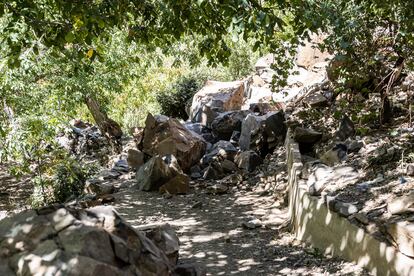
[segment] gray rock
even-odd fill
[[[337,144],[331,149],[324,153],[321,157],[321,161],[330,166],[333,166],[340,163],[345,160],[346,160],[347,156],[347,153],[348,149],[346,145],[342,144]]]
[[[222,194],[227,193],[228,189],[228,186],[220,183],[218,183],[207,187],[207,192],[211,194]]]
[[[179,166],[177,161],[174,156],[170,155],[165,157],[157,156],[153,157],[138,170],[136,177],[136,186],[139,190],[148,191],[157,191],[162,185],[166,183],[171,179],[178,175],[183,173]]]
[[[176,265],[179,257],[180,242],[176,234],[172,228],[168,223],[164,225],[160,226],[147,231],[145,231],[146,237],[153,241],[155,245],[163,251],[167,256],[171,264],[172,265]]]
[[[116,189],[110,181],[105,181],[97,179],[91,179],[86,181],[85,187],[84,189],[85,193],[93,194],[97,195],[97,196],[110,194],[114,193]]]
[[[80,255],[91,258],[95,260],[113,265],[115,265],[115,255],[112,249],[110,239],[108,233],[102,229],[96,229],[95,227],[82,225],[73,225],[58,233],[58,239],[59,243],[66,252],[76,255]]]
[[[262,227],[262,222],[258,219],[253,219],[246,222],[243,222],[242,225],[244,228],[250,229],[254,229]]]
[[[218,116],[220,112],[236,110],[240,110],[243,103],[244,89],[244,85],[242,81],[228,82],[224,82],[208,81],[203,88],[194,95],[191,107],[190,106],[189,114],[190,120],[195,123],[200,123],[205,126],[210,127],[214,119]]]
[[[328,98],[321,92],[323,91],[317,91],[308,96],[303,99],[303,103],[307,106],[313,108],[317,108],[326,107],[328,104]]]
[[[341,183],[341,185],[347,184],[352,185],[356,183],[359,177],[358,172],[353,168],[348,166],[344,166],[338,167],[333,168],[320,163],[315,163],[310,169],[310,173],[307,182],[308,190],[311,195],[320,195],[323,190],[328,187],[335,187],[335,183]]]
[[[339,213],[341,216],[348,217],[352,215],[357,213],[359,211],[357,207],[354,204],[341,202],[342,201],[337,201],[335,204],[335,211]]]
[[[7,237],[8,242],[0,242],[0,271],[1,275],[119,275],[134,275],[139,271],[140,275],[157,276],[165,276],[170,275],[177,261],[179,246],[178,238],[170,226],[164,226],[146,233],[137,230],[128,224],[110,207],[101,206],[85,210],[66,207],[52,211],[56,208],[48,208],[42,211],[42,215],[38,215],[33,211],[24,212],[16,216],[8,218],[0,222],[0,241],[4,241]]]
[[[239,168],[249,172],[253,172],[256,168],[258,166],[263,162],[262,158],[254,151],[246,151],[239,153],[235,158],[235,162],[236,164]]]

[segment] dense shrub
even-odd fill
[[[178,81],[172,84],[165,90],[158,92],[156,98],[161,108],[161,113],[164,115],[177,118],[180,118],[184,120],[188,119],[188,115],[186,112],[186,106],[193,96],[201,87],[205,80],[206,79],[201,76],[190,75],[192,76],[185,76],[178,79]]]
[[[72,158],[68,158],[66,161],[56,166],[55,171],[53,178],[53,189],[54,201],[59,202],[63,202],[67,201],[70,197],[77,197],[82,195],[86,181],[95,171],[94,167],[80,162]]]

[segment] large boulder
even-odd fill
[[[136,175],[136,186],[139,190],[148,191],[156,191],[160,189],[163,185],[178,175],[184,174],[180,168],[176,159],[173,155],[167,155],[163,157],[157,155],[151,158],[148,162],[141,166]]]
[[[220,140],[225,140],[229,141],[234,131],[241,131],[242,122],[247,115],[252,113],[251,111],[245,110],[239,111],[232,111],[223,113],[214,119],[211,125],[213,135]]]
[[[244,83],[240,81],[230,82],[226,82],[208,81],[204,87],[194,95],[191,107],[189,109],[189,116],[191,121],[195,123],[201,123],[209,128],[213,120],[218,116],[220,112],[236,110],[240,110],[242,106],[244,97]]]
[[[160,155],[162,156],[171,154],[176,157],[181,168],[185,171],[187,171],[198,162],[205,152],[206,147],[206,143],[200,136],[184,127],[178,120],[161,115],[155,117],[150,114],[148,114],[145,125],[142,143],[140,145],[141,151],[150,156]]]
[[[25,211],[13,217],[7,218],[0,222],[0,269],[1,275],[88,275],[92,276],[115,275],[169,275],[176,265],[179,247],[179,241],[171,227],[167,225],[154,229],[147,233],[135,229],[127,223],[110,207],[101,206],[84,210],[60,206],[52,206],[36,211]]]
[[[287,129],[285,121],[285,117],[283,111],[279,111],[277,112],[272,112],[262,116],[258,116],[250,114],[243,120],[242,124],[241,135],[239,141],[240,148],[242,151],[251,150],[259,151],[263,155],[264,155],[270,152],[279,144],[283,143],[286,135]]]

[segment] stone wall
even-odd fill
[[[366,268],[375,275],[414,275],[414,260],[399,252],[396,248],[379,241],[359,227],[350,223],[347,219],[328,209],[326,202],[318,197],[311,196],[307,191],[305,183],[301,180],[300,176],[302,169],[301,157],[298,144],[292,139],[289,131],[287,136],[286,143],[289,187],[289,212],[292,229],[297,238],[321,250],[326,254],[332,254],[356,263]]]

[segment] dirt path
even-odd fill
[[[157,193],[150,193],[135,191],[131,189],[122,190],[115,195],[116,199],[114,206],[121,215],[134,226],[139,227],[146,224],[159,224],[168,223],[174,227],[178,234],[181,242],[180,260],[184,262],[193,262],[203,265],[207,271],[207,275],[332,275],[369,275],[360,268],[344,261],[327,257],[315,250],[304,246],[298,242],[287,232],[278,233],[277,228],[287,217],[286,209],[280,209],[272,196],[262,196],[253,191],[241,191],[236,186],[224,195],[215,195],[206,193],[205,189],[195,188],[189,195],[177,196],[167,198]],[[241,224],[254,218],[260,219],[262,226],[254,229],[248,229]]]

